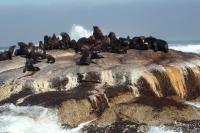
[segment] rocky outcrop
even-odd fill
[[[83,128],[82,131],[84,133],[95,133],[93,132],[98,133],[118,133],[116,132],[121,133],[147,133],[148,129],[147,125],[143,124],[138,124],[138,123],[125,120],[121,120],[123,121],[119,121],[112,123],[112,124],[105,127],[100,127],[96,125],[90,125]]]
[[[128,53],[123,55],[110,53],[103,53],[105,58],[98,60],[94,60],[95,63],[88,66],[79,66],[75,64],[81,57],[70,50],[64,51],[51,51],[51,54],[56,57],[56,64],[49,64],[42,62],[36,65],[42,69],[36,73],[29,73],[23,74],[22,71],[25,59],[15,56],[13,61],[6,61],[7,67],[2,69],[0,75],[0,104],[3,104],[11,102],[20,105],[38,105],[56,107],[57,106],[61,122],[73,126],[75,126],[85,121],[95,120],[94,123],[106,125],[118,120],[119,119],[127,119],[131,121],[136,120],[141,123],[150,124],[158,124],[162,121],[164,123],[171,123],[176,120],[193,120],[200,119],[196,114],[197,109],[182,104],[182,100],[173,99],[170,97],[175,97],[179,99],[193,99],[200,96],[200,55],[189,53],[184,53],[177,51],[171,50],[167,53],[149,51],[129,50]],[[0,62],[0,66],[4,66],[4,62]],[[142,116],[147,113],[147,116]],[[195,114],[188,116],[188,114]]]
[[[94,124],[89,125],[84,127],[82,130],[83,133],[116,133],[114,132],[121,133],[146,133],[153,132],[153,131],[152,130],[154,128],[159,128],[160,130],[163,129],[160,132],[174,132],[189,133],[196,133],[200,132],[200,122],[199,120],[195,121],[183,122],[185,121],[179,122],[177,122],[173,124],[169,125],[164,125],[157,127],[150,127],[144,124],[130,121],[126,120],[122,120],[120,121],[114,122],[111,124],[104,127],[99,126]],[[160,131],[156,130],[154,132],[157,132],[158,132]]]

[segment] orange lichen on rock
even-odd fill
[[[183,71],[179,68],[174,67],[170,66],[171,67],[166,67],[166,73],[168,74],[171,84],[177,95],[183,98],[186,96],[187,90],[185,85],[185,81]]]

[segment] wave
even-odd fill
[[[162,126],[164,127],[150,127],[149,131],[147,132],[150,133],[181,133],[183,132],[178,132],[171,130],[167,130],[166,127]]]
[[[198,53],[199,55],[200,51],[200,43],[191,44],[187,44],[181,43],[183,44],[169,44],[170,49],[179,50],[177,51],[187,52]]]
[[[78,127],[71,129],[66,129],[62,128],[61,123],[60,124],[57,116],[57,112],[55,109],[51,109],[38,106],[33,106],[27,107],[29,106],[23,107],[19,107],[12,104],[6,104],[8,105],[0,106],[0,132],[19,133],[46,133],[44,132],[53,133],[79,133],[82,128],[90,122],[83,123],[78,126]]]
[[[93,31],[88,30],[82,26],[74,24],[71,29],[70,32],[70,37],[75,40],[77,40],[82,37],[88,37],[92,35],[93,33]]]
[[[0,53],[4,52],[4,51],[9,48],[5,47],[0,47]]]
[[[197,108],[200,108],[200,102],[191,102],[187,101],[189,102],[184,102],[187,104],[193,106]]]

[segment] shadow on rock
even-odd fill
[[[175,107],[180,110],[181,110],[187,107],[189,105],[185,105],[184,103],[176,101],[172,99],[165,98],[151,97],[138,97],[137,99],[132,102],[133,103],[135,103],[149,106],[153,107],[155,111],[162,111],[164,107],[171,107],[169,106]]]

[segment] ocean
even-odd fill
[[[57,110],[43,107],[39,106],[30,106],[22,107],[16,106],[12,104],[8,104],[6,105],[0,106],[0,133],[53,133],[80,133],[82,127],[88,124],[90,122],[86,122],[81,124],[75,128],[72,129],[68,128],[70,129],[63,128],[57,117]],[[175,42],[169,42],[169,48],[185,52],[191,52],[200,54],[200,41],[177,41]],[[85,36],[90,36],[92,32],[89,30],[84,29],[82,26],[73,25],[71,32],[70,30],[70,37],[71,35],[73,39],[76,39]],[[181,133],[179,132],[172,131],[170,130],[166,130],[165,128],[161,127],[150,127],[149,132],[150,133]],[[200,108],[200,103],[193,103],[190,102],[186,103],[197,107]],[[3,51],[7,48],[3,47],[0,47],[0,51]]]
[[[198,53],[199,55],[200,51],[200,41],[177,41],[175,42],[169,42],[169,47],[170,49],[174,49],[179,51],[186,52]]]
[[[0,47],[0,53],[7,49],[6,47]]]

